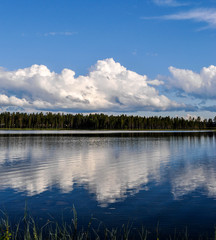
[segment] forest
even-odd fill
[[[212,118],[201,120],[201,117],[186,119],[182,117],[181,118],[177,117],[172,118],[168,116],[167,117],[155,116],[149,117],[121,115],[117,116],[111,115],[110,116],[103,114],[90,114],[86,115],[80,114],[74,114],[53,113],[49,112],[45,113],[38,113],[2,112],[0,115],[0,129],[16,129],[14,128],[22,129],[73,129],[94,130],[98,129],[111,130],[136,130],[173,129],[212,129],[216,128],[216,116],[213,120]]]

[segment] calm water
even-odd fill
[[[187,225],[191,232],[206,234],[213,232],[216,221],[216,134],[212,132],[159,132],[146,133],[108,132],[77,132],[73,134],[69,131],[63,132],[25,132],[8,132],[0,131],[0,209],[6,211],[9,216],[15,220],[20,219],[23,215],[26,200],[32,216],[42,222],[48,219],[71,219],[73,204],[78,212],[79,224],[85,226],[92,216],[104,222],[107,227],[120,226],[128,221],[133,222],[134,227],[144,225],[150,229],[155,228],[158,222],[162,232],[175,229],[183,231]]]

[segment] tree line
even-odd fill
[[[0,128],[17,128],[21,129],[25,128],[38,129],[88,129],[92,130],[97,129],[106,129],[113,130],[117,129],[128,130],[137,130],[166,129],[205,129],[216,128],[216,117],[213,119],[207,119],[201,120],[201,117],[187,119],[176,117],[168,117],[155,116],[151,117],[131,116],[125,115],[123,114],[118,116],[101,114],[90,114],[86,115],[80,114],[76,114],[50,113],[52,112],[44,113],[36,113],[4,112],[0,114]]]

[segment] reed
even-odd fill
[[[177,233],[176,229],[173,234],[169,233],[161,235],[160,234],[159,224],[157,225],[156,230],[150,231],[143,226],[140,228],[133,228],[133,224],[127,223],[118,228],[113,228],[109,229],[101,222],[95,219],[90,219],[89,223],[86,229],[78,227],[78,220],[77,213],[75,208],[73,208],[73,215],[70,223],[67,223],[63,220],[61,224],[56,221],[52,221],[48,220],[42,227],[37,224],[34,218],[30,216],[26,210],[24,216],[17,224],[11,225],[7,214],[2,212],[2,217],[0,220],[0,240],[17,240],[21,239],[26,240],[41,240],[45,239],[50,240],[93,240],[91,239],[100,240],[140,240],[189,240],[193,239],[200,240],[216,240],[216,226],[212,234],[209,238],[208,236],[204,237],[200,236],[195,238],[190,236],[187,227],[184,232]],[[93,227],[92,221],[98,221],[97,228]]]

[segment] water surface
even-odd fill
[[[14,131],[10,132],[0,131],[0,209],[5,210],[12,219],[19,219],[23,214],[26,200],[31,214],[40,220],[47,219],[60,219],[63,215],[66,220],[71,218],[73,204],[75,205],[78,215],[79,222],[82,226],[87,224],[91,216],[103,221],[108,227],[115,226],[120,226],[128,221],[132,222],[134,227],[144,225],[149,228],[155,228],[159,221],[161,231],[172,231],[176,228],[182,231],[187,226],[193,232],[208,233],[213,232],[216,221],[216,141],[214,132],[181,132],[177,131],[161,132],[109,132],[75,131],[38,132],[30,131],[20,132]]]

